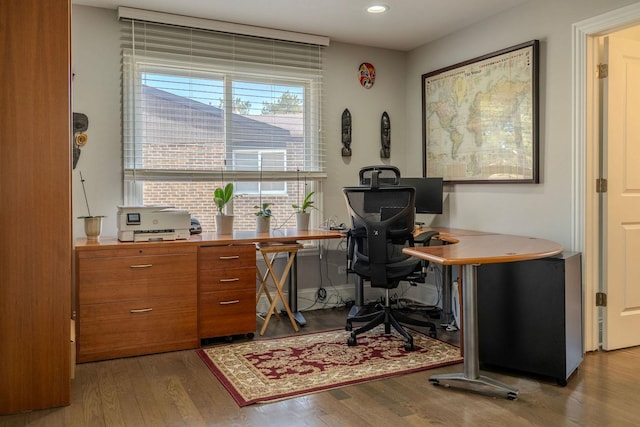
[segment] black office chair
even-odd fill
[[[356,336],[384,323],[386,335],[391,333],[391,326],[406,339],[405,350],[413,350],[413,338],[399,323],[428,327],[430,337],[436,337],[436,326],[431,322],[411,318],[391,308],[390,290],[396,288],[400,281],[412,276],[419,268],[421,260],[402,254],[402,248],[408,245],[413,246],[413,234],[415,214],[415,189],[411,187],[403,187],[395,185],[388,186],[344,187],[343,191],[354,226],[350,232],[353,245],[351,268],[361,279],[369,281],[372,287],[386,288],[385,303],[381,310],[372,314],[359,315],[347,318],[346,329],[352,332],[348,340],[349,346],[355,346],[357,342]],[[369,322],[353,332],[352,322]],[[379,182],[374,172],[371,183]]]

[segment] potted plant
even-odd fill
[[[85,181],[82,175],[82,173],[80,170],[80,177],[84,196],[88,214],[88,216],[81,216],[77,219],[84,219],[84,228],[87,240],[95,242],[99,241],[100,236],[102,229],[102,219],[105,217],[101,215],[97,216],[91,215],[91,213],[86,192],[85,185]]]
[[[258,233],[262,233],[269,232],[270,228],[270,220],[272,215],[272,211],[269,207],[272,203],[263,203],[259,206],[257,205],[253,207],[258,210],[255,215],[256,215],[256,228]]]
[[[298,230],[308,230],[309,226],[310,214],[306,209],[315,209],[314,202],[311,198],[315,193],[312,191],[306,195],[304,199],[301,204],[293,204],[292,207],[297,210],[296,215],[296,222]]]
[[[214,202],[218,210],[218,213],[215,217],[217,234],[232,234],[233,230],[233,215],[229,215],[225,214],[225,207],[229,201],[233,198],[233,194],[234,188],[232,183],[228,183],[225,187],[219,187],[214,190]]]
[[[84,220],[84,228],[86,236],[87,241],[92,241],[96,242],[99,241],[100,236],[102,229],[102,220],[105,216],[94,216],[91,215],[87,216],[81,216],[77,218]]]

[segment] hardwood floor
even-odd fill
[[[640,392],[640,347],[618,351],[589,353],[576,374],[566,387],[559,387],[552,381],[491,371],[490,376],[520,389],[519,400],[512,401],[432,386],[427,380],[432,373],[459,372],[463,367],[459,365],[351,386],[274,403],[239,408],[224,388],[192,350],[81,364],[76,366],[76,377],[72,385],[72,404],[67,407],[0,417],[0,426],[277,426],[424,426],[429,425],[452,426],[637,426],[640,418],[638,399]],[[304,313],[308,323],[300,333],[343,327],[346,310],[330,309]],[[291,324],[284,318],[270,321],[266,335],[270,337],[292,334]],[[450,342],[456,342],[458,334],[439,330],[439,337]]]

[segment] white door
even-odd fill
[[[603,101],[604,147],[603,155],[604,175],[608,181],[608,189],[604,196],[603,225],[603,267],[604,289],[607,295],[607,305],[604,310],[603,349],[608,350],[640,345],[640,42],[609,35],[605,40],[605,57],[608,56],[608,78],[604,79]]]

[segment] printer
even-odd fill
[[[169,240],[189,239],[190,234],[191,220],[191,216],[188,211],[176,209],[170,205],[147,205],[145,206],[118,206],[117,222],[118,232],[118,240],[129,242],[162,241]]]

